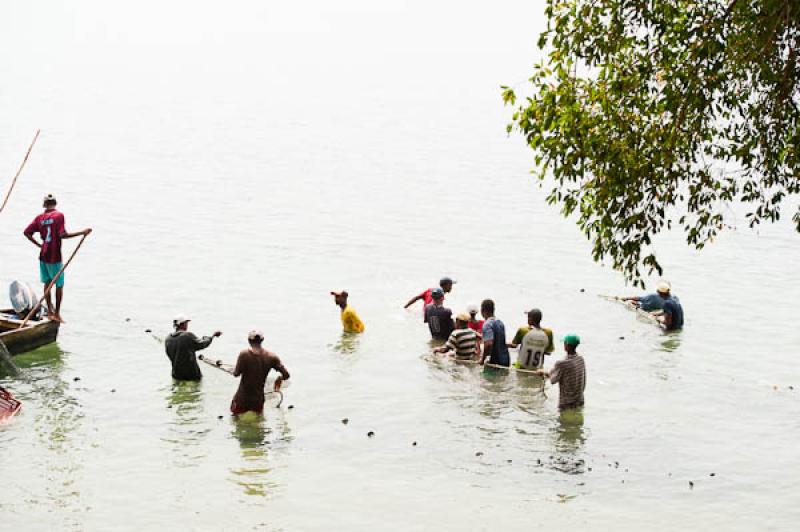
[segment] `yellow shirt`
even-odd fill
[[[341,311],[341,318],[343,326],[345,332],[356,333],[362,333],[365,329],[364,324],[359,317],[354,309],[349,304]]]

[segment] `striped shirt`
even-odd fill
[[[472,329],[466,328],[464,329],[455,329],[450,335],[446,343],[446,347],[455,352],[457,358],[473,358],[476,353],[476,349],[478,338],[477,334]]]
[[[567,354],[566,358],[556,362],[553,368],[550,372],[550,379],[552,384],[559,383],[559,410],[581,407],[584,403],[584,393],[586,381],[586,372],[584,358],[576,353],[572,354]]]

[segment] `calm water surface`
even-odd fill
[[[673,234],[657,241],[657,250],[687,311],[686,331],[668,336],[596,294],[626,292],[621,276],[589,259],[589,245],[573,225],[548,206],[528,173],[533,161],[521,138],[505,136],[499,84],[522,84],[538,54],[534,42],[543,25],[543,2],[503,2],[481,6],[412,0],[379,7],[373,2],[137,2],[122,6],[104,2],[8,2],[1,5],[0,172],[3,191],[37,126],[44,130],[8,208],[0,217],[0,285],[36,279],[36,251],[20,235],[48,191],[58,195],[70,229],[95,228],[69,272],[63,327],[57,344],[16,358],[24,375],[0,377],[25,403],[21,416],[0,429],[0,529],[5,530],[443,530],[518,530],[559,526],[600,530],[789,530],[799,521],[800,372],[797,361],[798,241],[788,221],[753,233],[741,226],[698,255]],[[589,373],[584,420],[559,418],[555,387],[542,396],[540,382],[432,362],[419,308],[401,309],[407,298],[434,284],[443,273],[460,280],[448,301],[456,311],[491,296],[510,330],[524,322],[523,311],[536,304],[556,334],[579,333]],[[196,333],[225,332],[207,352],[232,362],[250,329],[259,327],[293,373],[283,409],[271,409],[263,421],[235,422],[226,413],[237,382],[210,367],[201,385],[173,385],[162,346],[143,331],[149,327],[163,335],[176,312],[189,313]],[[368,328],[361,338],[344,338],[328,291],[345,287]]]

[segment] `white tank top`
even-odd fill
[[[521,369],[540,369],[543,365],[545,351],[549,343],[549,338],[543,330],[532,328],[523,338],[519,346],[518,363]]]

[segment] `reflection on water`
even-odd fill
[[[202,402],[203,394],[201,381],[173,381],[167,396],[167,407],[173,410],[176,418],[168,424],[170,435],[163,440],[174,444],[174,456],[177,467],[196,467],[200,463],[197,459],[206,456],[201,444],[205,437],[211,430],[203,416],[204,410]]]
[[[359,349],[361,334],[357,333],[342,332],[342,334],[338,342],[333,346],[333,350],[339,353],[350,355],[354,353]]]
[[[80,382],[63,378],[64,366],[63,353],[55,342],[36,350],[16,356],[13,361],[23,371],[12,380],[2,382],[13,388],[15,396],[24,403],[20,422],[33,425],[36,438],[42,443],[41,448],[50,452],[30,456],[28,464],[33,470],[43,469],[47,478],[58,478],[59,482],[45,482],[42,494],[43,500],[38,500],[38,494],[28,493],[33,500],[46,506],[50,505],[75,512],[81,506],[80,494],[74,486],[82,471],[80,452],[88,446],[79,437],[84,416],[83,407],[74,392],[82,390]],[[64,526],[76,526],[77,522],[69,518]]]
[[[677,351],[681,344],[681,338],[680,331],[667,331],[657,344],[655,350],[658,355],[656,362],[656,370],[655,375],[662,380],[669,380],[669,370],[677,368],[680,360],[680,351]]]
[[[578,452],[584,444],[586,439],[584,431],[584,418],[583,409],[568,409],[560,412],[558,419],[558,425],[555,427],[556,437],[555,447],[560,452],[573,454]]]
[[[232,434],[238,441],[241,449],[242,465],[236,468],[231,468],[232,480],[235,484],[243,488],[245,495],[268,497],[274,494],[279,486],[273,477],[273,468],[270,463],[271,459],[271,453],[281,448],[281,444],[291,441],[290,429],[280,410],[272,423],[273,426],[268,426],[268,421],[263,415],[251,412],[232,417]]]

